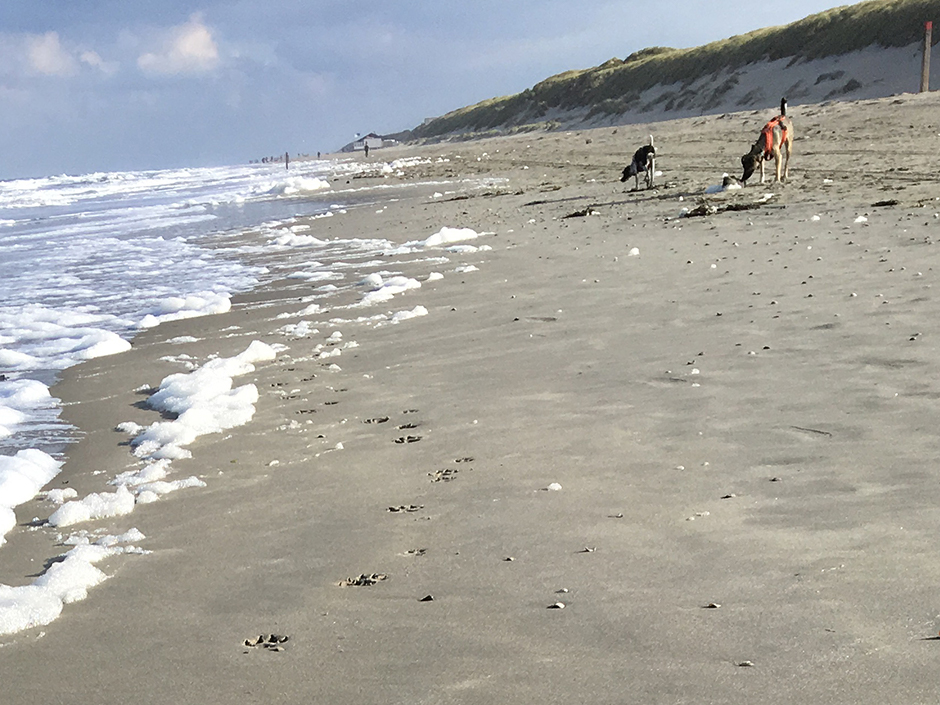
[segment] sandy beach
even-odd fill
[[[110,577],[47,626],[0,638],[3,703],[509,703],[926,703],[938,700],[940,461],[940,380],[935,369],[940,347],[940,206],[936,162],[940,97],[936,94],[790,107],[797,132],[790,181],[703,196],[727,172],[740,176],[739,160],[774,109],[666,122],[383,150],[370,159],[425,155],[433,161],[382,182],[429,181],[393,200],[310,221],[306,233],[325,240],[380,236],[401,243],[426,239],[445,226],[476,230],[475,251],[406,253],[358,263],[361,273],[401,274],[423,285],[369,309],[347,308],[362,292],[331,299],[331,309],[300,317],[313,283],[283,277],[238,297],[227,314],[165,323],[134,338],[132,351],[72,367],[54,391],[83,435],[53,486],[97,493],[136,462],[118,423],[158,421],[142,390],[181,370],[181,353],[198,363],[239,354],[254,340],[287,347],[243,378],[261,391],[254,418],[247,425],[197,439],[174,473],[206,482],[92,527],[118,534],[136,526],[148,555],[117,555],[97,565]],[[36,554],[58,555],[48,502],[37,498],[16,511],[22,525],[0,553],[1,573],[29,583],[41,570]],[[620,171],[652,132],[659,154],[655,189],[619,182]],[[356,317],[419,307],[428,314],[380,325]],[[298,248],[258,261],[271,269],[305,257]],[[304,318],[317,332],[294,338],[281,329]],[[493,179],[472,189],[463,179]]]

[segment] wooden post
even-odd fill
[[[925,22],[925,41],[924,46],[920,92],[929,92],[929,81],[930,59],[932,39],[932,21]]]

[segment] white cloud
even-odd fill
[[[32,71],[46,75],[69,76],[77,72],[77,63],[73,56],[62,47],[57,32],[52,31],[42,35],[28,37],[27,45],[27,60]]]
[[[171,74],[200,73],[210,71],[219,65],[219,51],[210,29],[204,24],[200,15],[194,14],[188,22],[168,31],[161,41],[159,49],[139,55],[137,64],[142,71],[153,74]]]
[[[104,73],[109,75],[115,73],[118,69],[118,64],[113,62],[107,62],[103,60],[97,52],[91,51],[84,51],[79,56],[79,60],[83,63],[94,68],[98,69]]]

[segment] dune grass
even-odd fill
[[[551,77],[516,95],[495,98],[450,112],[413,130],[412,137],[429,138],[458,133],[491,131],[547,121],[553,112],[583,109],[590,114],[624,112],[642,92],[657,85],[688,84],[700,78],[734,70],[755,62],[789,59],[794,63],[844,54],[872,46],[891,47],[907,46],[922,39],[925,20],[940,22],[940,3],[936,0],[871,0],[812,15],[789,25],[766,28],[690,49],[652,47],[633,53],[624,60],[612,59],[596,67],[569,71]],[[934,38],[940,40],[940,31]]]

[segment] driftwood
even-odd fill
[[[567,219],[571,218],[584,217],[598,214],[598,212],[593,206],[589,206],[582,210],[575,211],[566,215],[562,216],[562,219]]]
[[[683,218],[708,216],[729,211],[743,211],[761,208],[767,202],[734,203],[719,205],[714,205],[703,198],[698,205],[682,215]]]

